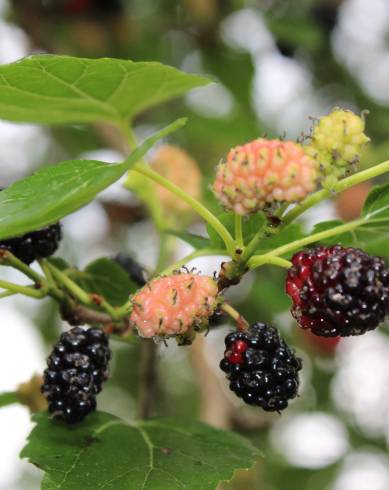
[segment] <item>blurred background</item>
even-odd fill
[[[389,158],[389,0],[74,0],[0,0],[0,63],[8,63],[32,53],[45,52],[90,57],[108,56],[136,60],[157,60],[189,72],[208,74],[217,82],[149,111],[136,120],[136,133],[139,140],[183,114],[189,117],[189,124],[168,142],[186,149],[202,170],[201,191],[204,202],[214,210],[218,209],[208,188],[216,165],[231,147],[263,135],[295,139],[311,125],[310,117],[321,115],[338,105],[360,112],[367,109],[367,132],[373,142],[364,154],[363,167]],[[304,359],[301,395],[282,416],[266,414],[243,405],[228,389],[218,366],[228,325],[221,325],[189,348],[158,346],[158,377],[154,394],[153,414],[196,417],[220,427],[233,429],[251,439],[264,453],[252,471],[238,473],[231,484],[219,487],[225,490],[389,490],[389,338],[385,327],[358,338],[322,342],[298,329],[288,312],[289,302],[283,291],[283,272],[262,268],[229,292],[229,300],[251,321],[272,321]],[[157,261],[158,238],[143,202],[117,185],[102,194],[96,201],[64,220],[64,238],[59,254],[80,268],[96,257],[127,253],[151,269]],[[0,122],[0,184],[1,188],[45,165],[72,158],[88,158],[115,162],[123,158],[103,128],[78,126],[49,128]],[[13,297],[1,300],[2,340],[0,347],[0,391],[10,391],[44,369],[45,357],[63,328],[55,304]],[[17,405],[0,409],[0,490],[38,490],[41,473],[17,458],[31,427],[28,409]],[[99,408],[131,420],[136,417],[140,351],[138,342],[131,344],[113,343],[112,377],[99,399]],[[364,183],[331,202],[322,204],[305,217],[306,224],[333,218],[351,219],[357,215],[370,186]],[[218,269],[222,258],[215,257],[190,264],[209,274]],[[191,248],[176,239],[171,259],[186,255]],[[186,215],[185,222],[201,234],[202,225]],[[383,242],[373,252],[389,256],[389,250]],[[21,280],[15,272],[0,271],[5,278]],[[173,225],[177,228],[184,220],[176,219]]]

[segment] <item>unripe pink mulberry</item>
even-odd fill
[[[218,167],[216,177],[213,187],[214,193],[223,207],[240,215],[246,215],[282,202],[292,202],[299,201],[316,188],[316,173],[315,164],[312,158],[306,155],[301,145],[290,141],[270,140],[261,138],[231,149],[227,157],[227,161],[222,163]]]
[[[147,338],[156,336],[165,337],[185,334],[194,329],[199,329],[208,324],[208,319],[213,313],[217,305],[217,298],[218,290],[216,282],[210,277],[197,275],[190,273],[179,273],[154,279],[147,284],[134,296],[133,301],[134,306],[130,318],[131,325],[136,327],[141,337]]]

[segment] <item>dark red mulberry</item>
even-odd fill
[[[302,328],[309,329],[316,335],[328,337],[359,335],[376,328],[384,319],[389,310],[389,272],[382,258],[369,255],[361,250],[352,248],[347,248],[338,245],[330,247],[320,247],[298,252],[292,259],[293,265],[288,272],[286,284],[286,292],[293,300],[292,314]]]

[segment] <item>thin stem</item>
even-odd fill
[[[235,214],[235,237],[236,243],[239,248],[243,248],[244,246],[243,234],[242,225],[242,216]]]
[[[258,255],[250,258],[248,262],[248,267],[252,270],[259,267],[263,265],[274,265],[282,267],[288,269],[292,266],[291,262],[285,259],[279,257],[275,257],[266,255]]]
[[[75,298],[83,304],[90,306],[94,304],[88,292],[86,292],[64,273],[51,264],[46,263],[48,268],[57,282],[65,287],[72,295]]]
[[[127,142],[130,151],[134,150],[137,146],[137,144],[135,136],[129,123],[125,118],[120,125],[120,130],[122,131],[123,135],[123,139],[126,144]]]
[[[179,187],[174,184],[170,181],[151,169],[150,167],[142,163],[139,162],[134,165],[133,169],[158,183],[173,193],[184,201],[206,221],[217,232],[224,242],[229,253],[232,257],[234,255],[235,247],[235,242],[227,229],[214,214],[210,211],[200,202],[189,195]]]
[[[159,275],[167,275],[171,273],[176,270],[178,270],[192,260],[196,258],[205,256],[222,255],[226,255],[226,250],[206,249],[202,249],[193,252],[173,264],[172,264],[163,270]]]
[[[220,310],[221,310],[228,314],[237,324],[238,329],[241,330],[247,330],[248,326],[248,323],[241,314],[230,305],[228,303],[224,302],[220,305]]]
[[[373,178],[389,171],[389,160],[343,179],[334,184],[332,190],[324,189],[320,190],[304,199],[299,205],[297,205],[286,214],[283,219],[283,226],[286,226],[314,205],[329,197],[334,193],[341,192],[348,188],[365,181]]]
[[[2,293],[0,293],[0,299],[4,298],[18,294],[17,292],[13,291],[6,291]]]
[[[244,262],[248,260],[255,252],[256,249],[266,232],[266,229],[260,229],[254,236],[245,249],[242,255],[242,261]]]
[[[2,407],[10,405],[16,403],[20,402],[19,401],[18,393],[16,392],[3,392],[5,393],[0,393],[0,407]]]
[[[18,270],[28,277],[33,281],[38,284],[44,283],[44,278],[39,273],[35,271],[15,256],[9,251],[2,250],[0,253],[0,262],[4,265],[12,267]]]
[[[119,316],[115,308],[108,303],[105,299],[98,295],[89,293],[84,290],[76,283],[65,274],[61,271],[51,264],[47,262],[47,266],[54,277],[58,283],[63,285],[71,294],[73,297],[81,303],[87,306],[98,306],[109,314],[113,320],[120,320]]]
[[[47,288],[37,289],[33,286],[24,286],[12,283],[4,280],[0,280],[0,288],[1,288],[16,294],[17,293],[27,296],[40,299],[47,295]]]
[[[48,268],[47,261],[44,259],[38,259],[38,262],[42,270],[46,277],[48,283],[51,287],[55,287],[56,285],[55,281],[49,267]]]
[[[325,231],[314,234],[299,240],[294,241],[290,243],[277,248],[266,254],[261,256],[255,256],[251,258],[253,259],[256,257],[264,257],[268,258],[282,255],[289,252],[300,249],[306,245],[350,231],[351,231],[365,223],[367,221],[364,219],[360,219],[351,222],[340,225]]]

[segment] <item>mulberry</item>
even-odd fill
[[[384,319],[389,309],[389,271],[386,267],[382,258],[371,256],[361,250],[352,248],[347,248],[337,245],[332,247],[320,247],[298,252],[292,259],[293,266],[289,269],[286,284],[286,292],[293,300],[292,314],[302,328],[309,329],[317,335],[328,337],[359,335],[376,328]]]
[[[299,378],[298,373],[302,366],[301,360],[294,353],[280,336],[275,328],[262,323],[255,323],[246,331],[234,332],[226,336],[225,341],[226,349],[223,358],[220,363],[220,368],[226,373],[230,383],[229,388],[248,404],[262,407],[265,411],[281,411],[287,407],[289,400],[297,396],[299,384]]]
[[[61,227],[60,223],[56,223],[40,230],[31,232],[19,237],[17,237],[0,241],[0,249],[9,251],[23,262],[29,264],[39,258],[44,258],[53,255],[57,249],[62,236]]]
[[[288,141],[258,139],[244,145],[233,148],[227,156],[227,161],[219,164],[213,189],[215,195],[223,207],[240,215],[246,215],[257,212],[258,210],[272,208],[276,203],[300,201],[316,188],[316,173],[314,160],[305,153],[301,145]]]
[[[62,420],[69,424],[80,422],[96,408],[96,395],[101,391],[102,383],[108,378],[108,363],[111,356],[108,344],[108,338],[104,332],[98,329],[92,328],[85,330],[75,326],[69,331],[62,334],[59,341],[55,346],[47,361],[48,368],[44,372],[43,384],[41,390],[48,402],[48,409],[54,418]]]
[[[197,330],[207,325],[209,317],[213,314],[217,306],[217,298],[218,290],[216,282],[210,277],[197,275],[190,273],[179,273],[157,278],[146,284],[133,298],[134,307],[130,317],[130,322],[138,331],[141,336],[147,338],[156,336],[161,337],[166,337],[186,334],[193,330]]]

